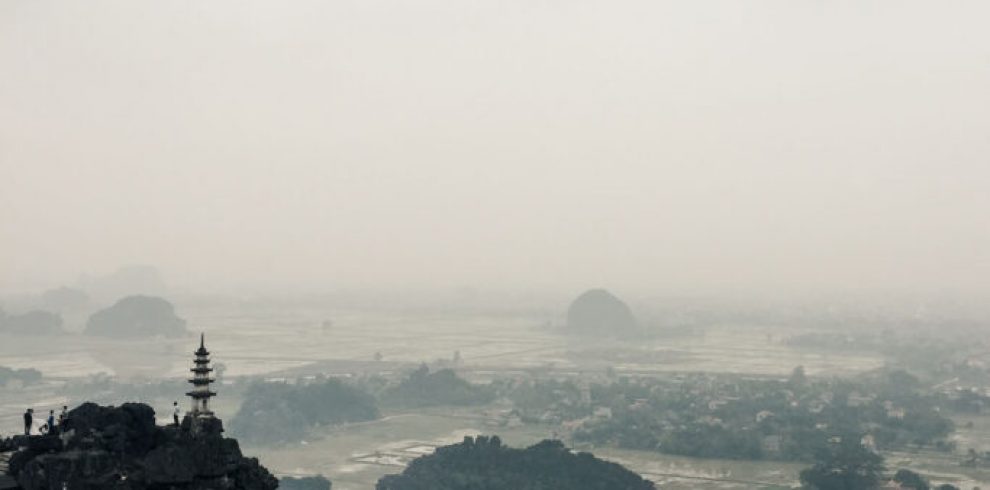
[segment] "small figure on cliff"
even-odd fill
[[[50,434],[54,434],[56,431],[54,410],[51,410],[47,419],[47,424],[48,430],[46,431]]]
[[[33,414],[32,416],[33,409],[28,408],[23,416],[24,420],[24,435],[30,435],[31,428],[33,423]]]
[[[59,428],[62,428],[66,422],[68,418],[68,411],[67,406],[63,406],[62,411],[61,411],[59,416],[58,423]]]
[[[173,403],[173,416],[174,424],[177,428],[180,424],[180,421],[179,423],[181,411],[176,400]]]

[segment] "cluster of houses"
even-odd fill
[[[649,398],[622,399],[592,400],[590,381],[576,382],[577,388],[558,388],[553,390],[552,403],[545,406],[522,409],[506,401],[504,407],[486,412],[488,425],[495,427],[514,427],[529,423],[538,423],[556,426],[563,434],[569,434],[613,417],[613,409],[621,407],[622,411],[635,412],[653,409]],[[736,402],[753,401],[751,390],[765,382],[766,378],[742,377],[727,378],[723,376],[694,374],[669,377],[661,383],[646,377],[627,381],[631,387],[647,388],[651,395],[662,398],[665,393],[675,391],[692,399],[691,405],[702,409],[690,414],[693,422],[717,426],[728,425],[717,415],[720,409]],[[783,397],[792,409],[803,409],[812,414],[819,414],[838,401],[834,391],[826,390],[810,395],[800,396],[790,388],[782,387],[769,396]],[[876,394],[854,390],[843,399],[847,407],[867,407],[879,404],[887,418],[902,420],[908,415],[907,409],[890,400],[879,400]],[[762,450],[769,455],[779,455],[782,449],[782,436],[773,434],[762,438]],[[753,413],[753,425],[770,422],[779,415],[769,408]],[[862,446],[875,451],[878,445],[873,435],[868,433],[861,440]],[[668,423],[688,414],[669,414],[660,424]],[[825,421],[815,424],[816,429],[827,431],[829,427]]]

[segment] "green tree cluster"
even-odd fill
[[[884,469],[883,458],[879,455],[863,447],[860,443],[859,438],[852,433],[841,438],[840,442],[831,445],[820,452],[817,457],[816,463],[810,468],[801,471],[800,480],[805,487],[818,490],[867,490],[876,488],[881,482]]]
[[[318,426],[377,419],[380,415],[374,396],[332,377],[306,383],[289,384],[284,382],[270,383],[256,383],[247,389],[242,406],[230,423],[231,432],[247,443],[267,444],[301,440],[310,429]]]
[[[461,378],[451,369],[443,369],[431,372],[428,367],[424,364],[410,374],[397,385],[385,390],[382,396],[382,402],[390,406],[411,407],[422,407],[447,405],[464,406],[483,404],[491,402],[495,396],[494,390],[487,386],[474,385]]]
[[[574,453],[557,440],[546,440],[528,448],[519,449],[503,446],[498,436],[467,438],[461,443],[439,448],[434,454],[415,459],[400,475],[388,475],[379,480],[375,490],[555,490],[559,489],[578,490],[651,490],[655,488],[652,483],[618,464],[599,459],[588,453]]]

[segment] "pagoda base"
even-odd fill
[[[204,433],[211,434],[219,434],[224,432],[222,420],[214,416],[212,412],[200,412],[196,414],[187,414],[183,419],[180,427],[183,432],[189,432],[193,434],[200,434]],[[205,415],[207,413],[210,415]]]

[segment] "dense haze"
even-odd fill
[[[848,290],[932,291],[984,295],[990,290],[990,30],[990,5],[983,1],[775,2],[437,1],[12,1],[0,5],[0,291],[21,291],[69,284],[81,273],[103,274],[129,263],[156,264],[174,286],[214,290],[319,290],[342,287],[478,287],[554,289],[604,285],[629,291]]]

